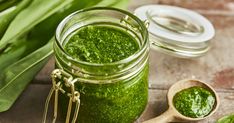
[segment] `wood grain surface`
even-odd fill
[[[195,59],[182,59],[169,56],[159,52],[151,50],[150,53],[150,61],[149,98],[149,102],[147,108],[138,121],[139,122],[155,117],[167,109],[166,94],[169,87],[174,83],[179,80],[187,78],[195,78],[200,79],[212,85],[218,93],[220,97],[221,103],[220,107],[216,113],[206,120],[199,121],[199,123],[214,123],[219,118],[223,116],[234,112],[234,0],[131,0],[128,10],[133,12],[135,8],[143,5],[152,4],[162,4],[178,6],[194,10],[207,17],[214,25],[216,30],[216,34],[214,38],[211,42],[212,48],[206,55]],[[0,113],[0,123],[39,123],[41,122],[45,100],[51,86],[50,77],[50,73],[54,67],[53,57],[27,88],[10,110],[2,113]]]

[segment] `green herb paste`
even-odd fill
[[[234,123],[234,114],[230,114],[232,115],[228,115],[223,117],[219,119],[216,123]]]
[[[139,46],[136,40],[129,34],[119,29],[106,26],[86,26],[84,27],[79,29],[77,33],[70,38],[68,42],[66,43],[65,48],[66,52],[78,60],[84,61],[92,63],[109,63],[118,61],[128,57],[133,54],[138,50],[139,50]]]
[[[177,93],[176,94],[173,99],[173,102],[175,107],[182,115],[193,118],[205,117],[207,115],[212,111],[215,101],[215,98],[213,93],[201,87],[190,87],[192,88],[185,89]]]
[[[76,90],[79,90],[81,97],[80,96],[81,103],[79,111],[78,122],[81,123],[131,123],[135,121],[140,115],[144,110],[147,103],[148,97],[148,64],[146,64],[143,70],[138,73],[131,79],[118,81],[113,83],[99,84],[90,83],[86,82],[82,82],[76,83]],[[65,45],[65,51],[69,54],[75,59],[92,63],[109,63],[119,61],[126,58],[130,56],[139,50],[139,46],[137,42],[134,37],[129,34],[125,31],[115,28],[107,26],[90,25],[81,28],[72,35]],[[61,99],[63,108],[62,112],[66,112],[66,110],[68,103],[68,98],[65,96],[61,96]],[[115,68],[109,68],[110,71]],[[101,71],[98,69],[94,70],[95,71]]]

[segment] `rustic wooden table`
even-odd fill
[[[164,4],[178,6],[188,8],[198,12],[207,17],[214,24],[216,31],[216,35],[212,41],[212,48],[205,56],[195,59],[182,59],[169,56],[156,51],[151,50],[150,55],[150,68],[149,91],[150,94],[149,99],[148,106],[139,121],[143,121],[154,117],[160,114],[167,109],[166,94],[169,86],[179,80],[187,78],[195,78],[200,79],[212,85],[219,94],[221,101],[220,107],[216,113],[207,119],[199,122],[200,123],[213,123],[219,118],[223,116],[234,112],[234,0],[132,0],[129,5],[129,10],[132,11],[139,6],[149,4]],[[41,72],[37,75],[31,84],[27,88],[10,110],[2,113],[0,113],[0,123],[40,123],[42,118],[43,111],[45,100],[51,86],[50,80],[49,76],[54,67],[54,61],[52,58]]]

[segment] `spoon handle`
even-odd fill
[[[157,117],[154,118],[143,122],[144,123],[166,123],[170,122],[174,120],[174,114],[173,110],[171,110],[170,108],[162,114]]]

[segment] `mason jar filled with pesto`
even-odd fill
[[[96,8],[91,8],[79,11],[72,14],[65,18],[59,25],[56,31],[56,39],[54,46],[55,57],[57,70],[61,72],[58,76],[57,73],[54,80],[60,83],[56,85],[57,90],[63,92],[58,95],[58,104],[61,109],[62,115],[66,117],[77,115],[77,122],[82,123],[132,123],[139,117],[146,107],[148,98],[148,94],[149,50],[148,33],[144,23],[135,16],[128,12],[119,9],[102,7],[98,7]],[[70,100],[74,104],[79,99],[77,106],[69,103]],[[71,109],[71,113],[67,111]],[[65,82],[71,82],[68,84]]]

